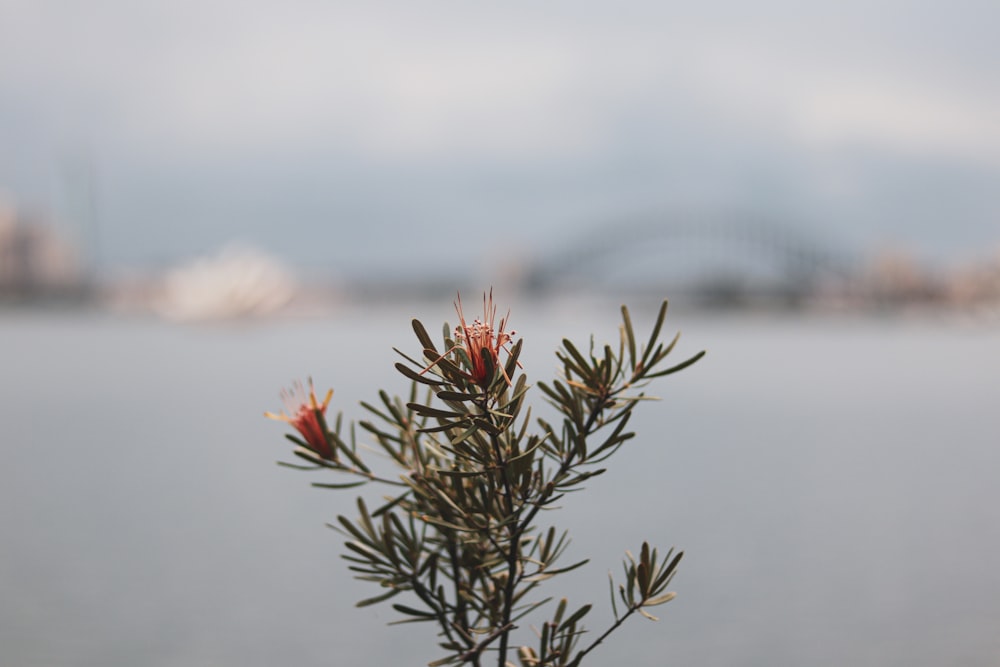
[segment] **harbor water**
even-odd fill
[[[611,622],[607,572],[620,579],[622,557],[648,540],[663,550],[675,545],[686,553],[672,586],[677,600],[654,610],[661,621],[632,620],[592,654],[594,664],[700,667],[984,666],[1000,664],[1000,327],[993,323],[924,314],[887,317],[710,314],[670,312],[665,331],[684,331],[675,353],[678,360],[706,348],[709,354],[696,365],[647,389],[662,400],[641,405],[632,424],[637,433],[583,493],[569,495],[546,521],[569,528],[574,541],[566,559],[591,558],[588,566],[543,584],[544,594],[596,605],[586,624],[595,637]],[[431,625],[385,626],[399,617],[386,605],[355,609],[354,602],[378,591],[352,578],[341,558],[343,537],[323,525],[354,511],[354,492],[310,488],[330,477],[277,467],[276,460],[292,461],[282,424],[264,419],[263,411],[280,409],[279,389],[310,375],[320,390],[336,389],[330,410],[363,419],[359,400],[374,400],[380,388],[406,393],[392,346],[417,354],[409,320],[418,315],[432,332],[455,316],[447,303],[346,307],[328,316],[208,325],[181,325],[137,315],[11,310],[0,315],[0,664],[17,667],[422,665],[440,656]],[[558,369],[553,353],[564,335],[582,343],[617,339],[617,304],[513,304],[512,325],[525,340],[524,369],[530,380],[550,380]],[[652,324],[654,309],[636,308],[632,314],[640,335]],[[534,643],[528,627],[514,640]]]

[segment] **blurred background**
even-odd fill
[[[549,379],[559,338],[614,340],[620,302],[648,327],[662,297],[672,301],[668,327],[685,330],[678,355],[709,348],[704,361],[651,391],[664,397],[636,422],[636,446],[564,510],[580,555],[594,558],[558,595],[604,602],[607,570],[644,539],[689,551],[662,623],[625,628],[596,659],[639,665],[992,665],[1000,661],[1000,577],[990,558],[1000,547],[1000,122],[999,44],[1000,5],[990,2],[593,2],[509,3],[163,2],[0,0],[0,530],[0,663],[15,665],[423,664],[438,656],[420,628],[383,628],[392,610],[352,606],[370,591],[351,579],[339,557],[341,538],[321,526],[353,508],[351,497],[308,488],[317,479],[273,467],[286,454],[279,425],[262,420],[281,387],[308,375],[336,390],[333,408],[353,418],[380,387],[405,393],[391,348],[415,350],[408,319],[419,316],[431,330],[454,318],[451,302],[459,289],[471,304],[491,285],[525,340],[528,378]]]

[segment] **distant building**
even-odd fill
[[[1000,247],[991,255],[978,261],[968,263],[951,272],[947,286],[947,296],[950,303],[963,308],[974,308],[983,307],[1000,308]]]
[[[873,259],[862,277],[862,283],[865,295],[870,305],[881,306],[891,306],[942,303],[944,295],[941,278],[927,270],[925,266],[909,253],[901,249],[882,249]]]
[[[50,226],[19,216],[13,208],[0,205],[0,300],[21,302],[52,299],[78,299],[86,294],[86,282],[77,251],[70,243],[56,233]]]
[[[224,320],[269,316],[280,311],[292,301],[297,291],[296,282],[290,273],[276,260],[264,253],[253,249],[230,245],[214,257],[202,257],[169,272],[163,279],[159,297],[151,301],[156,312],[169,319],[181,321],[201,321]]]

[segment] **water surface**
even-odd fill
[[[622,553],[646,540],[687,551],[673,587],[679,598],[660,610],[661,622],[633,621],[594,653],[595,664],[714,666],[991,665],[1000,660],[1000,570],[993,564],[1000,542],[1000,328],[936,318],[744,317],[677,313],[668,317],[668,330],[683,329],[679,357],[707,347],[709,355],[696,366],[651,388],[663,401],[643,405],[634,426],[640,435],[611,461],[611,470],[551,517],[573,530],[572,556],[592,558],[590,566],[549,584],[548,594],[597,603],[589,627],[599,631],[607,620],[607,571],[619,572]],[[326,318],[216,326],[180,326],[140,317],[20,311],[0,313],[0,646],[0,664],[25,666],[419,665],[439,656],[424,627],[384,627],[397,616],[387,606],[355,610],[353,602],[374,592],[351,578],[339,556],[342,538],[322,525],[340,513],[353,514],[353,495],[309,488],[323,476],[281,469],[273,461],[289,460],[282,425],[262,419],[262,411],[280,407],[276,391],[295,378],[312,375],[320,387],[335,386],[334,408],[360,417],[357,400],[373,398],[380,387],[406,391],[393,369],[392,345],[416,351],[408,319],[419,314],[432,332],[453,315],[446,304],[346,310]],[[616,306],[585,304],[515,307],[514,326],[526,337],[525,370],[532,379],[550,378],[556,367],[552,352],[563,334],[583,342],[595,330],[599,342],[616,336]],[[653,313],[634,312],[638,328],[648,327]]]

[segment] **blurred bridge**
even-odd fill
[[[857,262],[855,258],[803,230],[769,220],[732,216],[665,216],[608,223],[585,234],[567,237],[566,243],[531,265],[523,274],[523,286],[530,291],[579,290],[599,292],[605,289],[692,295],[702,301],[730,302],[775,297],[792,303],[807,298],[825,286],[846,284],[854,273]]]

